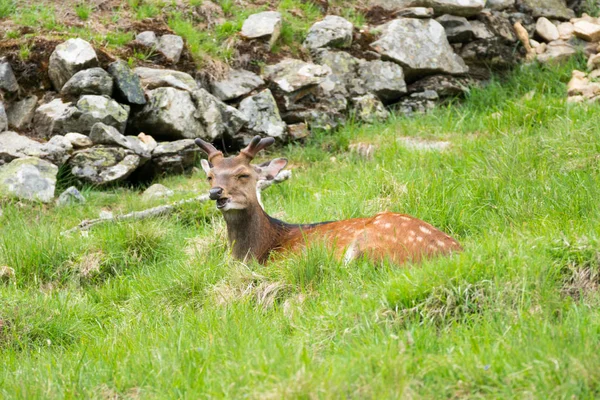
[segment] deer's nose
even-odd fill
[[[217,200],[221,197],[223,193],[223,189],[219,187],[217,187],[209,190],[209,198],[212,200]]]

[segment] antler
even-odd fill
[[[206,153],[208,157],[208,161],[211,162],[214,157],[223,157],[223,153],[222,152],[217,150],[213,145],[199,138],[197,138],[196,140],[195,138],[195,143]]]
[[[250,161],[254,158],[258,152],[271,145],[275,142],[275,139],[271,137],[261,139],[261,137],[257,135],[251,141],[248,146],[240,151],[240,155],[245,155]]]

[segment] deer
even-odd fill
[[[210,184],[209,199],[216,201],[216,207],[222,214],[226,223],[228,240],[233,257],[244,262],[251,258],[263,264],[276,255],[288,252],[297,253],[316,242],[324,243],[336,258],[346,264],[363,257],[375,262],[389,260],[395,264],[410,262],[417,263],[426,258],[450,254],[462,250],[461,245],[453,238],[431,225],[412,216],[386,211],[371,217],[305,224],[290,224],[269,216],[262,206],[256,186],[261,180],[273,179],[287,166],[287,158],[277,158],[259,165],[251,164],[257,153],[273,144],[275,139],[256,136],[235,156],[226,157],[211,144],[199,138],[194,141],[208,157],[200,162]]]

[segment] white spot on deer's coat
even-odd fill
[[[384,228],[388,229],[391,228],[392,224],[390,223],[386,223],[384,226]]]
[[[406,221],[410,221],[411,219],[411,218],[404,216],[400,216],[400,218]]]
[[[436,242],[439,247],[445,247],[445,243],[442,241],[441,240],[437,240]]]
[[[422,242],[423,241],[423,237],[419,236],[416,238],[418,242]]]
[[[412,243],[413,242],[415,241],[415,238],[411,236],[411,237],[408,238],[408,241]]]
[[[415,236],[416,234],[416,232],[412,230],[410,230],[409,233],[410,236]]]
[[[432,233],[431,230],[424,226],[419,226],[419,228],[422,232],[426,234],[430,234]]]

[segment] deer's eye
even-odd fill
[[[238,175],[238,179],[245,179],[250,178],[250,175],[246,174],[241,174],[243,175]]]
[[[207,178],[208,182],[210,182],[214,179],[212,178],[214,177],[210,176],[208,177]]]

